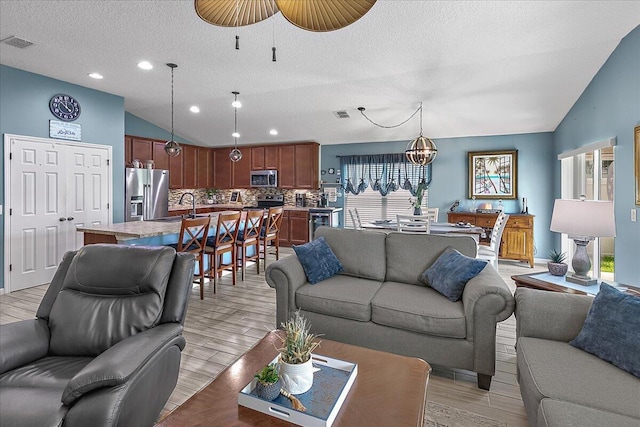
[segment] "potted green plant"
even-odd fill
[[[409,199],[410,203],[414,210],[414,215],[422,215],[422,205],[425,188],[426,190],[426,185],[424,181],[423,181],[418,184],[418,186],[416,191],[416,195],[415,199]]]
[[[257,380],[256,387],[256,394],[263,399],[272,401],[276,399],[280,393],[281,385],[280,377],[278,371],[276,363],[272,363],[265,366],[254,376]]]
[[[281,325],[284,334],[281,333],[282,347],[278,349],[280,355],[279,360],[280,370],[279,370],[283,388],[292,394],[300,394],[309,390],[313,383],[313,379],[312,352],[321,344],[317,339],[317,335],[310,333],[310,324],[297,310],[294,316]]]
[[[552,249],[549,254],[551,260],[547,263],[548,267],[549,273],[555,276],[563,276],[567,273],[568,269],[568,265],[564,262],[566,258],[566,253],[562,252]]]

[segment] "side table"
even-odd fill
[[[521,287],[558,292],[570,293],[595,296],[599,292],[600,285],[603,281],[598,280],[597,285],[584,286],[566,281],[564,276],[553,276],[546,271],[541,273],[514,275],[510,277],[515,281],[517,287]],[[616,282],[606,280],[603,282],[620,289],[627,294],[640,295],[640,288],[626,285],[622,285]]]

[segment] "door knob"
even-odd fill
[[[70,221],[74,220],[74,217],[67,217],[67,220]]]
[[[60,217],[59,220],[61,222],[68,220],[64,217]]]

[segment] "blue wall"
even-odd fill
[[[471,208],[471,201],[467,199],[467,188],[468,176],[467,151],[504,150],[518,149],[518,200],[503,200],[506,212],[521,212],[521,197],[527,197],[530,214],[535,215],[534,223],[535,257],[546,258],[554,244],[549,230],[553,201],[552,195],[554,187],[552,133],[537,133],[531,134],[440,139],[435,140],[438,150],[438,156],[433,164],[432,174],[433,178],[429,189],[428,200],[429,206],[440,208],[440,221],[445,220],[444,214],[455,200],[461,200],[460,211]],[[339,169],[338,155],[373,154],[405,152],[408,141],[328,145],[321,146],[321,169],[326,170],[332,168]],[[335,182],[336,175],[325,175],[320,177],[328,182]],[[337,206],[343,207],[343,198],[339,198]],[[497,204],[497,199],[485,201]]]
[[[622,40],[616,49],[596,75],[556,130],[553,137],[556,155],[585,145],[612,137],[616,137],[614,199],[616,222],[615,255],[615,271],[616,281],[629,284],[640,285],[640,222],[630,222],[630,210],[638,208],[635,204],[633,133],[634,127],[640,124],[640,26],[636,28]],[[560,162],[554,155],[554,196],[560,198]]]
[[[132,114],[125,112],[125,134],[155,139],[155,140],[166,141],[170,139],[171,133]],[[174,134],[174,138],[177,142],[190,144],[190,142]]]
[[[117,202],[123,198],[124,174],[119,173],[124,167],[123,137],[124,133],[124,98],[5,66],[0,64],[0,132],[4,139],[4,133],[49,138],[49,119],[55,119],[49,110],[49,101],[52,96],[58,93],[70,94],[81,103],[81,115],[75,123],[82,125],[82,136],[83,142],[107,145],[112,146],[113,176],[113,222],[122,222],[124,213],[122,203]],[[4,190],[4,148],[0,153],[0,201],[6,210],[6,204]],[[4,246],[0,258],[0,271],[4,271]],[[0,228],[0,235],[4,241],[4,217],[0,217],[2,221]]]

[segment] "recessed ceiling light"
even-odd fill
[[[144,70],[150,70],[154,67],[153,66],[150,62],[146,61],[142,61],[138,63],[138,67]]]
[[[232,106],[235,108],[241,108],[242,105],[240,101],[236,100],[232,102]]]
[[[237,132],[233,132],[235,133],[232,133],[232,137],[237,138],[241,137],[239,136],[241,135]]]
[[[88,76],[94,79],[103,79],[103,76],[100,74],[96,72],[91,72],[93,73],[89,73]]]
[[[274,135],[278,135],[278,131],[275,129],[271,129],[269,132],[270,134],[276,136]]]
[[[200,111],[199,107],[197,106],[191,106],[190,109],[191,112],[195,113],[199,113]]]

